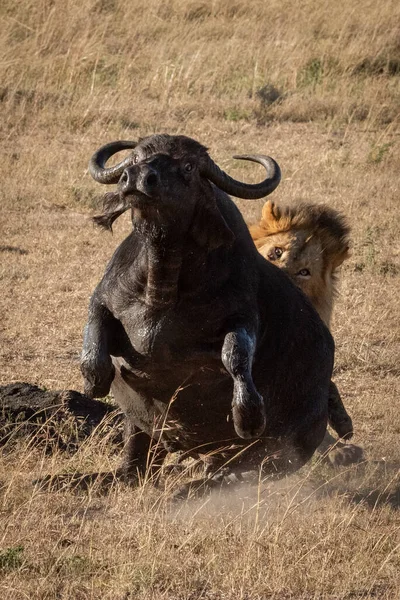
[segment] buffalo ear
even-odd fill
[[[211,251],[223,245],[229,245],[233,243],[235,236],[216,206],[208,204],[198,203],[198,207],[196,208],[190,232],[192,236],[199,245],[206,247]]]
[[[123,196],[117,192],[111,192],[104,195],[103,200],[103,213],[92,218],[93,222],[97,225],[107,230],[112,231],[112,225],[115,220],[131,207],[130,202]]]

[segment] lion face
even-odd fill
[[[263,207],[262,219],[258,225],[249,228],[257,248],[263,257],[286,272],[295,284],[308,296],[324,322],[329,328],[332,313],[337,281],[337,269],[349,255],[348,238],[349,230],[342,216],[331,209],[324,207],[304,204],[297,207],[281,210],[269,200]]]
[[[334,283],[331,265],[324,265],[322,244],[319,239],[311,237],[308,231],[300,231],[302,230],[272,235],[265,239],[265,243],[258,248],[262,256],[286,272],[295,284],[308,296],[326,324],[329,325],[333,306],[334,292]]]

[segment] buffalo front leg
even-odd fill
[[[249,333],[246,328],[239,328],[228,333],[225,337],[222,349],[222,361],[226,369],[233,379],[234,385],[233,393],[232,410],[234,427],[238,436],[244,439],[259,437],[263,432],[266,424],[265,408],[263,399],[256,389],[252,377],[252,366],[256,342],[255,336]]]
[[[107,308],[92,298],[89,309],[89,318],[84,330],[84,336],[80,367],[84,380],[84,393],[91,398],[106,396],[109,392],[115,373],[110,354],[110,340],[112,336],[112,326],[115,319]]]

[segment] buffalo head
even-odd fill
[[[280,181],[280,169],[276,162],[270,157],[259,155],[236,156],[235,158],[256,162],[264,166],[267,172],[267,178],[260,183],[253,185],[237,181],[222,171],[210,157],[205,147],[196,141],[184,136],[172,136],[164,134],[147,137],[138,142],[128,141],[116,141],[101,147],[93,156],[89,164],[89,171],[95,180],[104,184],[118,183],[118,191],[105,196],[103,214],[94,218],[96,223],[111,230],[113,221],[128,209],[132,209],[133,218],[153,223],[175,235],[182,235],[191,229],[195,237],[203,237],[206,230],[212,249],[233,236],[217,208],[211,183],[227,193],[241,198],[254,199],[266,196],[276,188]],[[124,149],[132,149],[133,153],[113,167],[105,167],[107,161],[115,154]]]

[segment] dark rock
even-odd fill
[[[117,409],[112,405],[102,401],[92,399],[74,390],[60,390],[54,391],[44,390],[33,384],[19,382],[0,386],[0,445],[21,437],[31,436],[38,443],[46,441],[46,448],[52,449],[56,448],[75,452],[80,441],[86,438],[103,422],[111,433],[110,438],[116,443],[120,443],[122,438],[121,431],[121,417]]]

